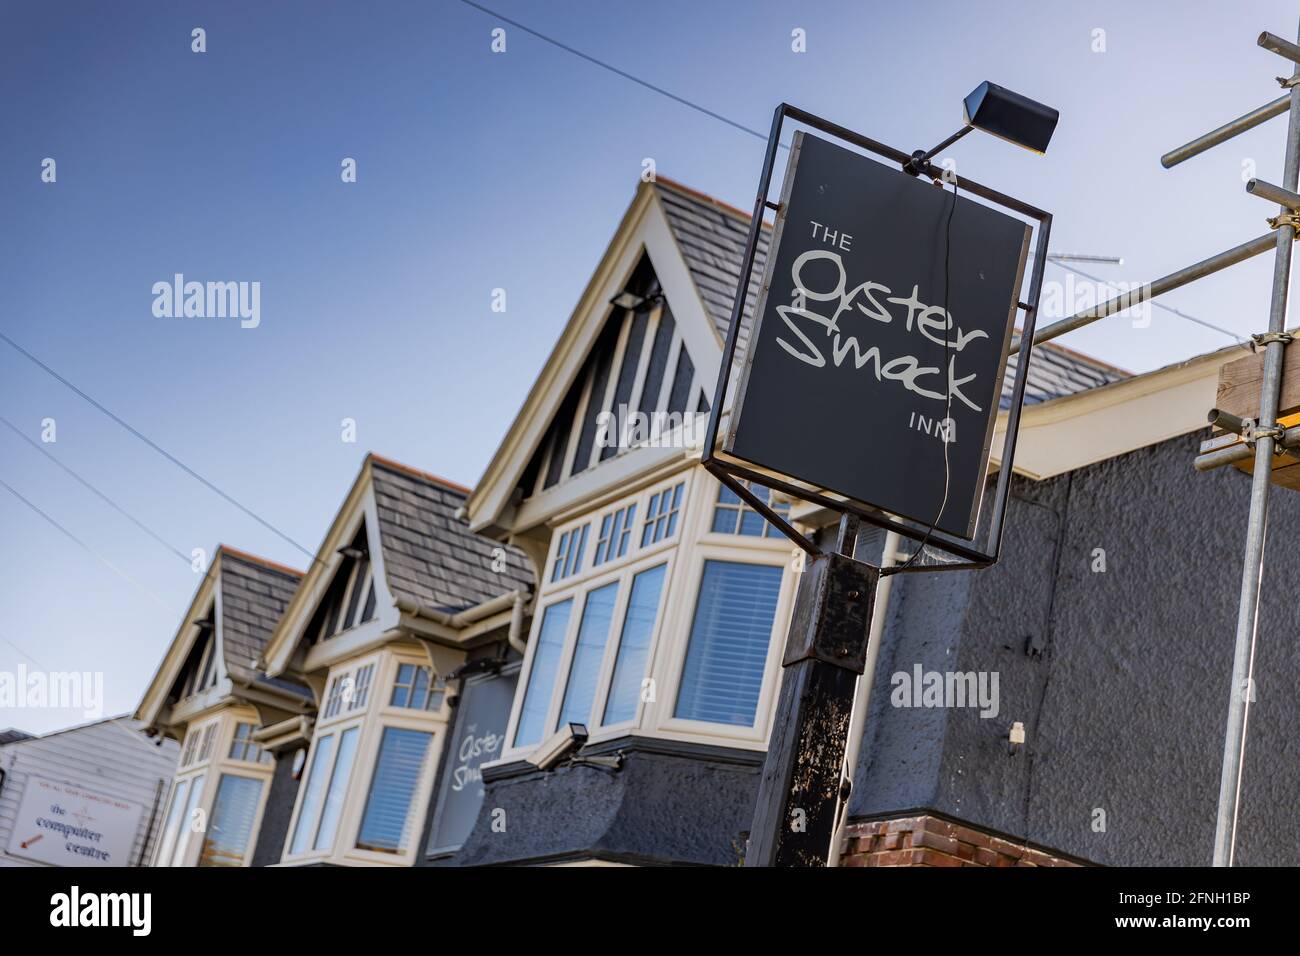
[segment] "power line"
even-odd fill
[[[459,0],[464,4],[500,20],[560,49],[711,118],[715,119],[766,142],[768,135],[638,77],[526,25],[503,15],[473,0]],[[1238,334],[1153,300],[1146,300],[1163,311],[1228,336],[1246,348],[1250,347]],[[1055,259],[1049,259],[1056,265],[1087,279],[1103,283],[1107,281],[1068,266]],[[1097,261],[1109,261],[1109,257],[1095,257]],[[785,144],[777,144],[782,148],[787,148]],[[1076,257],[1090,259],[1094,257]]]
[[[141,590],[162,607],[166,608],[167,604],[157,595],[96,551],[52,517],[0,478],[0,486],[53,526],[80,547],[115,573]]]
[[[141,521],[137,519],[105,494],[57,458],[39,443],[32,439],[6,418],[0,415],[0,422],[70,476],[176,556],[187,565],[191,565],[191,559],[164,539]]]
[[[0,339],[122,427],[130,433],[230,504],[315,561],[315,554],[247,507],[170,453],[49,366],[0,331]]]
[[[623,78],[709,117],[766,142],[768,135],[649,82],[525,25],[472,0],[459,0],[464,4],[498,19],[539,39]]]

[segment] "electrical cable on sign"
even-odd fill
[[[945,229],[944,272],[944,296],[943,307],[945,316],[944,361],[947,381],[945,415],[942,432],[944,468],[944,492],[937,515],[911,556],[892,573],[905,572],[920,557],[941,520],[949,497],[950,477],[949,446],[954,439],[955,426],[951,417],[952,373],[950,332],[953,324],[949,310],[951,228],[957,200],[958,184],[954,179],[952,198]]]

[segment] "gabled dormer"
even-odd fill
[[[471,533],[461,513],[469,490],[441,478],[370,454],[262,657],[268,674],[303,681],[312,688],[317,711],[281,858],[285,864],[409,865],[415,862],[458,686],[457,674],[473,654],[475,673],[517,667],[536,573],[522,552]]]
[[[270,720],[308,711],[310,694],[302,683],[268,678],[258,664],[266,643],[298,585],[301,572],[221,544],[208,568],[174,637],[135,714],[156,733],[181,738],[187,724],[214,708],[235,700],[263,711]]]
[[[488,642],[491,632],[509,623],[517,600],[526,601],[532,590],[535,572],[522,552],[471,533],[461,513],[469,490],[443,478],[370,454],[360,472],[261,658],[270,677],[291,676],[311,684],[318,697],[324,692],[325,674],[336,664],[400,638],[424,645],[438,670],[449,671],[462,661],[466,651]]]
[[[172,737],[181,742],[180,756],[166,804],[167,808],[151,862],[156,866],[251,866],[258,846],[277,845],[283,833],[264,833],[260,824],[274,773],[274,757],[257,736],[263,728],[306,721],[314,705],[308,686],[293,680],[266,677],[258,664],[263,650],[299,582],[299,571],[220,545],[135,715],[151,733]]]
[[[747,221],[740,212],[669,181],[641,184],[613,240],[509,431],[467,505],[473,529],[519,545],[540,560],[550,536],[545,526],[573,507],[671,469],[702,440],[704,418],[712,400]]]

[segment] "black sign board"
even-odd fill
[[[455,726],[440,777],[440,785],[426,852],[430,855],[457,850],[472,831],[484,798],[485,790],[480,769],[482,764],[497,759],[504,749],[504,736],[518,676],[518,666],[507,672],[464,679],[456,712]]]
[[[974,537],[1031,230],[1027,223],[802,131],[796,133],[735,408],[723,451],[736,459],[823,490],[966,539]]]

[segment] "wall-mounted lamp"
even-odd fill
[[[561,727],[527,757],[527,761],[540,770],[550,770],[564,757],[580,748],[587,741],[588,735],[586,726],[578,723],[566,723]]]
[[[635,311],[639,310],[645,306],[662,300],[665,296],[661,290],[650,295],[639,295],[625,289],[610,299],[609,303],[617,308]]]
[[[979,129],[1041,154],[1045,153],[1059,119],[1059,111],[998,85],[984,81],[963,100],[964,120],[968,126]]]
[[[1059,119],[1059,111],[989,81],[984,81],[963,100],[963,127],[928,151],[915,151],[903,170],[912,175],[934,175],[928,160],[976,128],[1040,154],[1045,153]]]
[[[469,661],[456,668],[446,675],[445,679],[449,681],[458,680],[478,674],[487,673],[495,674],[500,672],[506,661],[499,657],[488,657]]]

